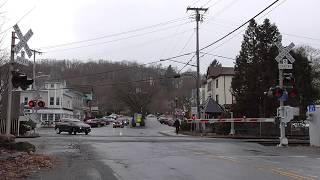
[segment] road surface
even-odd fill
[[[159,131],[173,131],[173,128],[156,124],[158,123],[152,123],[147,129],[139,128],[132,129],[127,127],[114,129],[110,127],[93,128],[93,132],[88,135],[81,135],[55,134],[54,129],[40,129],[42,137],[29,140],[37,145],[39,153],[51,154],[56,157],[57,162],[55,168],[49,171],[38,173],[28,178],[31,180],[50,179],[69,180],[99,180],[103,179],[112,180],[162,180],[166,179],[171,180],[238,180],[242,179],[249,180],[271,180],[305,179],[307,180],[320,179],[320,149],[309,147],[296,147],[282,148],[270,146],[264,146],[257,144],[244,142],[240,140],[206,138],[192,137],[179,135],[175,136],[166,136]]]

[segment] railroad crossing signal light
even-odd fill
[[[13,71],[12,74],[13,75],[12,78],[12,84],[14,88],[19,88],[19,86],[22,90],[26,90],[33,82],[33,79],[29,79],[25,74],[15,71]]]
[[[277,87],[273,89],[273,96],[279,98],[283,95],[283,89],[279,88],[281,87]]]
[[[38,101],[37,105],[39,105],[37,106],[42,108],[45,107],[45,102],[43,101]]]
[[[298,96],[298,92],[297,89],[293,88],[289,90],[288,89],[288,93],[289,97],[294,98]]]
[[[34,100],[30,100],[28,103],[29,107],[32,108],[36,106],[36,101]]]

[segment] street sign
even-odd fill
[[[27,32],[25,36],[24,37],[20,30],[20,29],[17,24],[13,26],[14,29],[17,35],[20,40],[18,44],[16,45],[15,46],[13,50],[16,54],[17,53],[23,48],[24,48],[29,58],[32,56],[32,52],[27,43],[27,42],[31,37],[33,34],[33,33],[31,29]]]
[[[310,112],[311,113],[316,111],[316,107],[313,103],[312,105],[309,105],[308,108],[308,112]]]
[[[21,51],[21,57],[17,56],[17,60],[15,62],[22,65],[28,66],[29,64],[28,58],[27,60],[25,57],[25,52],[23,51]]]
[[[276,45],[279,49],[279,53],[277,57],[275,58],[278,63],[285,57],[292,63],[296,62],[295,61],[295,59],[291,56],[289,52],[292,50],[295,45],[293,44],[295,43],[290,43],[290,45],[286,47],[283,47],[279,41],[277,44],[276,42]]]
[[[288,100],[288,94],[285,90],[281,97],[278,98],[279,101],[283,101],[283,102]]]

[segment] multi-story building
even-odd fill
[[[20,102],[24,104],[25,112],[26,114],[35,112],[28,106],[28,102],[31,100],[37,99],[41,100],[45,102],[45,107],[40,109],[36,110],[40,121],[47,121],[52,122],[59,119],[63,117],[73,117],[81,119],[85,118],[85,111],[89,109],[87,106],[87,99],[85,94],[76,91],[72,89],[67,88],[66,82],[54,81],[47,81],[37,90],[31,90],[21,91]]]
[[[231,84],[233,76],[234,76],[234,68],[230,67],[216,67],[208,70],[207,75],[206,92],[205,99],[207,99],[211,97],[219,104],[223,106],[230,105],[234,103],[234,98],[232,94]]]
[[[234,76],[234,68],[230,67],[214,67],[212,68],[208,68],[208,73],[207,71],[206,79],[202,81],[201,86],[199,90],[200,96],[200,104],[204,104],[209,100],[207,99],[212,98],[217,103],[222,106],[226,108],[230,107],[230,105],[234,103],[234,98],[232,94],[231,84],[233,76]],[[196,89],[192,90],[191,100],[192,106],[196,106]]]

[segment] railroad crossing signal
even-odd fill
[[[294,43],[290,43],[289,46],[285,47],[282,46],[281,42],[277,42],[276,45],[279,49],[279,53],[277,57],[275,58],[278,63],[280,63],[282,59],[286,57],[292,64],[293,62],[294,64],[295,60],[289,53],[293,48],[295,46]]]
[[[23,48],[24,48],[29,58],[32,56],[32,52],[27,43],[27,42],[31,37],[33,34],[32,30],[30,29],[25,35],[24,37],[20,30],[20,29],[16,23],[13,27],[17,35],[20,40],[20,42],[14,47],[13,51],[16,53],[17,53]]]

